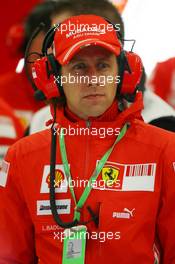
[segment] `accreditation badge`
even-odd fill
[[[84,264],[85,260],[85,256],[86,240],[86,233],[87,227],[83,225],[79,226],[76,226],[69,229],[65,229],[64,234],[63,251],[62,264]]]

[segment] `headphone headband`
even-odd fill
[[[57,25],[53,25],[55,26],[51,28],[47,33],[44,39],[42,47],[42,51],[43,55],[47,55],[47,51],[51,46],[54,40],[54,37],[56,29],[59,25],[58,23]]]

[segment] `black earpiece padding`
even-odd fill
[[[61,80],[60,76],[61,78],[61,66],[57,60],[55,58],[53,54],[53,53],[49,54],[47,56],[49,62],[51,66],[52,72],[56,79],[55,80],[56,83],[59,90],[61,96],[65,95],[64,94],[63,88],[60,81]]]
[[[125,68],[126,70],[126,65],[128,65],[128,63],[126,57],[125,52],[122,50],[120,54],[117,58],[118,70],[118,74],[120,78],[120,82],[117,87],[117,95],[119,95],[121,91],[123,79]]]

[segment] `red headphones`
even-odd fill
[[[54,97],[59,97],[64,95],[63,88],[57,80],[59,79],[61,66],[55,57],[53,53],[48,54],[48,50],[51,46],[53,42],[56,29],[59,25],[56,25],[48,31],[46,35],[43,43],[42,52],[42,57],[34,62],[32,68],[32,76],[36,92],[36,97],[39,99],[50,99]],[[143,67],[141,59],[138,55],[132,52],[129,52],[122,49],[120,55],[116,58],[119,66],[119,70],[120,82],[117,87],[117,96],[126,98],[129,101],[133,101],[133,97],[136,93],[139,87],[139,83],[140,83],[143,72]],[[119,39],[121,43],[121,37],[119,36],[117,31],[116,31],[118,39]],[[110,22],[114,27],[114,25]]]

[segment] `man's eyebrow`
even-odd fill
[[[78,61],[83,61],[81,62],[86,61],[86,58],[82,58],[77,56],[77,57],[72,58],[72,61],[71,59],[70,64],[73,63],[77,62]],[[97,57],[97,60],[100,60],[98,61],[103,60],[109,60],[111,57],[111,53],[110,55],[106,55]]]
[[[69,64],[74,63],[78,61],[84,61],[86,60],[80,57],[78,57],[74,58],[76,57],[72,58]]]
[[[97,60],[109,60],[111,57],[111,55],[107,55],[102,57],[97,58]]]

